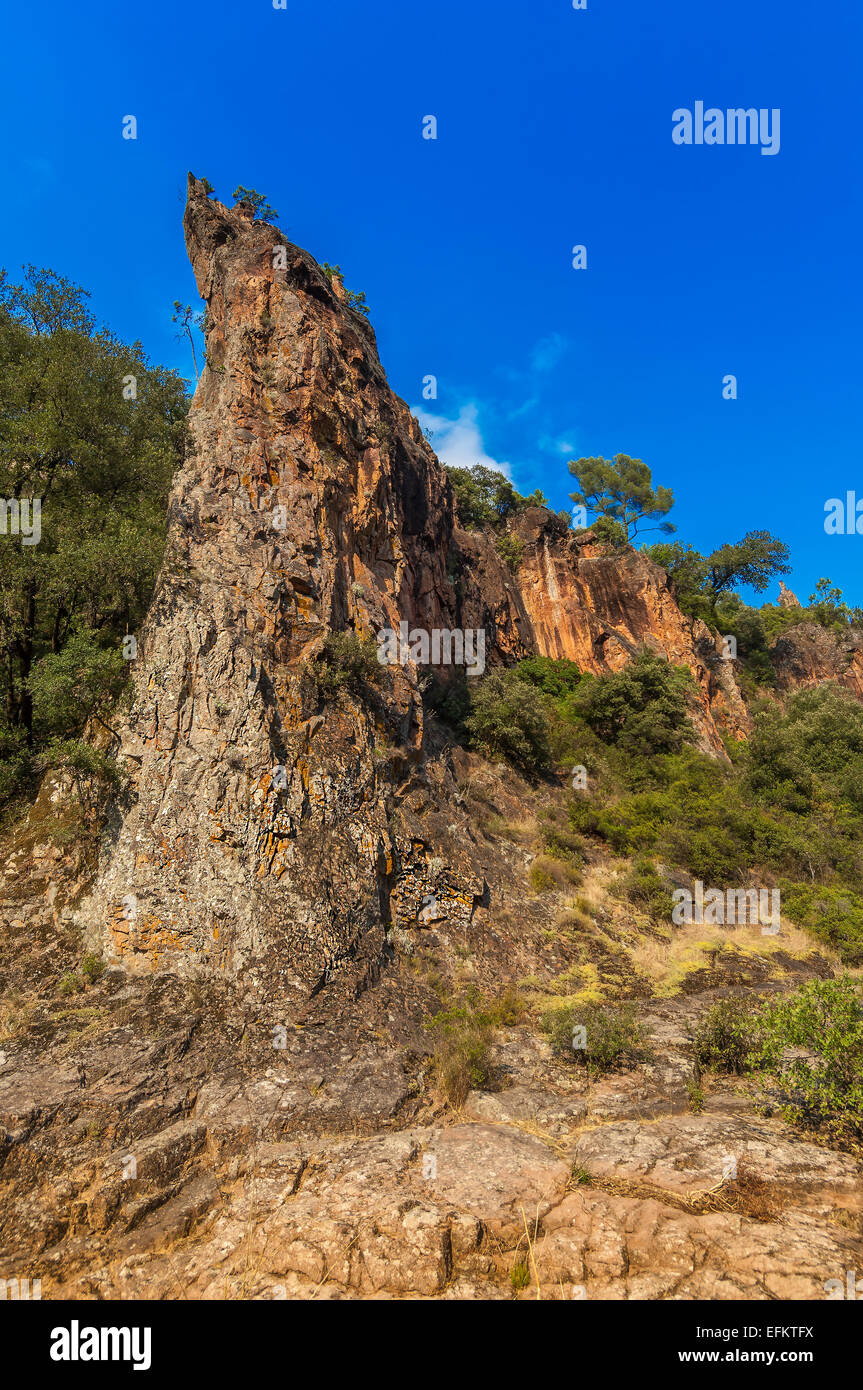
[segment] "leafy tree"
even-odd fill
[[[604,554],[614,554],[626,547],[628,543],[627,534],[623,525],[609,516],[600,516],[591,527],[589,533],[601,546]]]
[[[840,1141],[858,1141],[863,1134],[863,1002],[858,981],[847,975],[839,979],[810,981],[788,997],[768,1006],[761,1021],[763,1040],[763,1063],[776,1084],[783,1116],[791,1122],[819,1128]],[[785,1054],[790,1047],[799,1053],[788,1061]]]
[[[769,579],[776,575],[790,573],[789,547],[764,529],[748,532],[739,543],[724,545],[710,555],[706,561],[708,590],[714,599],[727,589],[741,585],[749,586],[759,592],[766,590]]]
[[[147,362],[140,344],[127,345],[96,325],[87,307],[85,291],[55,273],[28,266],[24,283],[15,286],[0,272],[0,496],[41,499],[41,540],[28,546],[19,535],[0,535],[0,670],[3,688],[1,724],[5,737],[32,752],[71,720],[77,726],[106,674],[105,657],[144,617],[164,547],[166,503],[172,472],[182,455],[188,401],[181,377]],[[47,714],[52,699],[75,683],[72,667],[81,672],[79,716],[73,720],[74,697],[63,695],[61,717]],[[69,667],[55,661],[44,670],[39,667],[47,656],[58,658],[74,639]]]
[[[485,676],[471,692],[471,711],[465,720],[465,726],[475,746],[491,757],[507,759],[529,775],[546,769],[550,762],[548,715],[541,694],[518,676],[516,669],[494,671]]]
[[[651,472],[646,463],[619,453],[611,461],[598,456],[569,461],[568,468],[578,485],[578,490],[570,494],[572,501],[601,516],[610,518],[622,524],[628,541],[641,529],[639,523],[645,520],[658,520],[666,515],[675,502],[671,490],[664,487],[653,488]],[[650,528],[669,534],[676,529],[670,522],[660,521],[658,526]]]
[[[174,300],[174,311],[171,322],[180,325],[180,331],[177,335],[178,341],[187,338],[191,349],[196,380],[200,380],[192,327],[203,334],[205,328],[206,316],[205,311],[196,311],[189,305],[182,306],[179,300]]]
[[[578,686],[582,678],[582,673],[576,663],[566,658],[551,658],[543,656],[535,656],[522,659],[514,669],[518,678],[536,687],[545,695],[558,699],[565,697]]]
[[[665,570],[679,601],[701,593],[707,576],[708,568],[708,561],[689,544],[678,541],[661,541],[642,548],[648,558]]]
[[[279,215],[270,205],[265,196],[253,189],[249,189],[239,184],[232,194],[234,205],[239,207],[254,220],[260,220],[271,223],[279,221]]]
[[[676,752],[693,737],[687,714],[686,693],[692,684],[688,670],[673,667],[665,660],[647,651],[643,651],[621,671],[598,677],[585,676],[571,698],[570,704],[575,713],[604,741],[635,754]]]
[[[842,591],[833,585],[830,579],[821,577],[817,582],[815,592],[809,596],[809,602],[812,607],[812,615],[819,624],[825,627],[839,626],[840,630],[848,624],[852,617],[851,610],[844,602]]]
[[[509,480],[501,473],[478,464],[470,468],[446,467],[453,487],[459,521],[466,528],[477,528],[486,525],[500,528],[511,518],[531,506],[547,507],[547,500],[539,489],[527,497],[520,495]]]

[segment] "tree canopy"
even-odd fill
[[[653,487],[651,471],[643,461],[618,453],[611,461],[601,457],[580,458],[569,462],[568,467],[579,488],[569,495],[573,502],[600,516],[618,522],[624,529],[628,541],[641,530],[650,528],[670,535],[675,529],[673,524],[663,519],[674,505],[673,493],[666,487]],[[645,528],[640,523],[650,520],[659,522],[658,526]]]
[[[546,498],[539,489],[528,496],[521,496],[504,474],[478,464],[470,468],[446,467],[453,486],[459,522],[466,528],[488,525],[498,527],[504,525],[507,519],[530,506],[548,506]]]
[[[120,649],[123,633],[134,632],[145,614],[164,546],[167,496],[173,469],[182,456],[188,401],[180,375],[148,363],[140,343],[126,344],[95,324],[84,290],[52,271],[29,266],[22,284],[14,284],[0,271],[0,494],[8,499],[41,499],[41,534],[36,544],[8,529],[0,538],[0,670],[3,687],[0,735],[4,747],[38,748],[58,731],[58,709],[66,733],[79,732],[101,698],[111,699],[127,670]]]

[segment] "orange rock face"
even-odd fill
[[[83,918],[96,944],[138,969],[219,970],[301,1000],[340,980],[363,981],[377,970],[393,929],[441,918],[466,923],[487,894],[447,765],[429,753],[415,664],[383,666],[371,693],[324,698],[306,667],[330,631],[378,634],[382,629],[483,630],[487,662],[506,662],[531,653],[569,657],[591,673],[617,670],[644,644],[695,675],[692,715],[702,748],[721,754],[723,732],[744,737],[749,717],[716,638],[680,612],[663,571],[632,549],[610,558],[544,508],[529,509],[512,528],[522,554],[514,573],[489,534],[465,532],[457,524],[450,481],[406,405],[388,387],[371,327],[308,255],[273,228],[212,200],[190,175],[185,227],[188,250],[207,309],[207,361],[191,410],[189,451],[172,490],[166,558],[139,646],[135,700],[120,750],[131,784]]]

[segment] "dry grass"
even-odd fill
[[[650,983],[656,997],[669,997],[679,992],[688,974],[698,970],[711,970],[737,959],[760,958],[770,963],[777,976],[785,973],[782,963],[770,959],[779,955],[787,955],[803,960],[816,950],[838,969],[840,965],[838,957],[829,949],[816,942],[810,934],[783,919],[779,935],[764,936],[759,926],[741,926],[725,929],[692,923],[643,934],[629,950],[633,965]]]

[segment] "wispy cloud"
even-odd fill
[[[471,468],[478,464],[504,474],[507,478],[511,478],[511,467],[509,463],[495,459],[486,451],[478,421],[479,410],[475,402],[469,402],[461,407],[458,415],[455,419],[433,414],[417,406],[412,407],[412,411],[422,427],[430,432],[432,446],[443,463],[453,467]]]
[[[538,449],[545,453],[552,453],[565,455],[572,457],[576,451],[576,445],[569,439],[564,437],[556,438],[542,433],[537,442]]]
[[[536,373],[545,373],[551,371],[555,367],[565,354],[569,345],[567,338],[559,333],[555,332],[539,340],[533,347],[530,357],[531,370]]]

